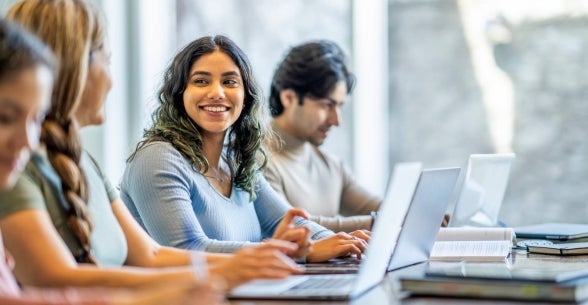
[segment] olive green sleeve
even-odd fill
[[[37,209],[46,210],[45,200],[38,183],[34,182],[35,178],[30,171],[25,171],[20,177],[15,185],[12,189],[0,192],[0,219],[1,219],[17,212],[28,209]]]

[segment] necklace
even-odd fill
[[[222,177],[222,171],[217,171],[217,175],[208,175],[204,173],[201,173],[203,176],[208,178],[216,180],[221,183],[232,181],[232,178],[229,174],[229,177]]]
[[[232,180],[232,178],[225,178],[219,177],[203,174],[201,174],[205,177],[213,179],[219,181],[220,183],[224,183]]]

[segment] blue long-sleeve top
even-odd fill
[[[257,176],[258,184],[255,190],[257,197],[251,202],[249,194],[234,184],[229,198],[219,193],[202,174],[197,171],[186,158],[168,142],[153,142],[141,148],[127,165],[121,181],[121,197],[134,217],[159,244],[180,248],[202,250],[210,252],[232,252],[244,246],[260,242],[263,238],[271,237],[284,215],[291,207],[288,203],[273,190],[261,173]],[[303,225],[310,228],[312,240],[321,239],[335,233],[313,222],[297,217],[295,225]]]

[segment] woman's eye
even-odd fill
[[[238,80],[234,79],[228,79],[224,81],[225,85],[227,85],[229,87],[238,87],[240,83]]]
[[[193,80],[193,83],[197,85],[206,85],[207,83],[208,82],[204,79],[197,79]]]

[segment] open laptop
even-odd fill
[[[418,162],[402,162],[395,164],[394,168],[389,178],[382,206],[380,208],[378,218],[387,219],[388,227],[378,229],[384,232],[383,234],[377,234],[375,238],[382,235],[386,236],[384,244],[391,240],[397,240],[399,231],[398,228],[402,227],[403,222],[419,180],[421,175],[422,168],[422,164]],[[361,260],[354,257],[347,257],[343,258],[335,258],[323,263],[309,263],[304,265],[305,269],[304,274],[324,274],[357,273],[359,270]],[[385,211],[383,210],[385,206],[392,207]],[[375,232],[376,228],[374,223],[372,230]],[[373,236],[370,243],[375,244]],[[396,234],[393,237],[392,233]]]
[[[419,183],[412,200],[412,204],[422,203],[424,208],[410,208],[404,219],[400,236],[398,237],[396,249],[393,252],[388,267],[388,271],[397,269],[425,261],[429,258],[431,250],[434,244],[442,222],[444,215],[452,196],[460,172],[460,168],[448,168],[450,169],[425,170],[420,178]]]
[[[437,170],[423,170],[416,184],[416,190],[410,186],[415,182],[409,182],[397,180],[398,185],[391,196],[411,203],[402,202],[408,207],[405,219],[416,219],[417,215],[423,216],[417,224],[414,220],[404,221],[405,225],[402,229],[390,219],[394,219],[396,212],[393,200],[383,202],[372,232],[372,236],[365,257],[361,262],[358,274],[310,275],[294,275],[282,280],[256,280],[233,289],[228,295],[229,298],[282,299],[348,299],[355,298],[372,288],[382,281],[390,263],[393,251],[402,248],[415,241],[402,236],[407,234],[418,240],[422,237],[414,235],[413,230],[419,230],[418,227],[424,223],[435,223],[438,231],[449,197],[444,203],[435,195],[446,192],[451,193],[459,174],[459,169],[439,169]],[[431,233],[433,240],[438,232],[434,231]],[[398,242],[392,242],[394,236],[398,236]],[[440,209],[442,213],[435,213]],[[431,248],[423,250],[428,252]]]
[[[508,183],[511,167],[515,157],[515,153],[507,153],[503,154],[473,154],[469,157],[467,169],[460,193],[449,222],[450,227],[468,226],[485,227],[499,226],[498,218],[503,199]]]

